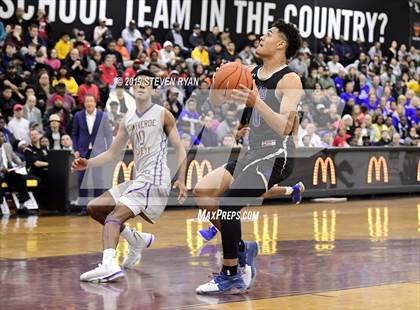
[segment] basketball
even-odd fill
[[[220,105],[232,99],[230,97],[234,89],[239,89],[239,85],[241,84],[251,89],[253,85],[253,82],[251,74],[247,67],[237,62],[230,62],[221,66],[219,70],[215,74],[213,80],[212,86],[210,92],[210,101],[216,105]]]

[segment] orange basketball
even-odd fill
[[[216,105],[220,105],[226,102],[231,101],[230,97],[233,89],[238,89],[240,84],[242,84],[247,87],[251,89],[253,85],[252,77],[250,72],[245,66],[238,62],[230,62],[221,66],[219,70],[215,74],[213,80],[212,86],[210,92],[210,102]]]

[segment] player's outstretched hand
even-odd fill
[[[80,158],[76,158],[73,162],[71,168],[72,171],[82,171],[87,169],[88,161],[87,159],[79,157]]]
[[[233,90],[231,97],[232,100],[239,104],[246,104],[246,106],[250,107],[254,107],[257,99],[259,96],[258,89],[255,83],[255,81],[253,81],[253,87],[254,88],[250,89],[246,86],[242,84],[239,84],[239,89],[237,89]]]
[[[178,188],[179,192],[178,201],[180,204],[183,204],[185,201],[187,197],[187,190],[183,181],[178,180],[174,182],[173,188]]]

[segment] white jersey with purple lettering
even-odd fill
[[[143,213],[154,223],[166,206],[167,200],[170,192],[171,182],[170,170],[167,165],[167,136],[164,130],[164,116],[165,108],[156,104],[152,104],[148,109],[141,113],[136,111],[128,112],[123,119],[123,124],[128,134],[132,144],[136,176],[133,180],[118,185],[110,190],[111,194],[116,202],[122,203],[131,209],[135,215]]]
[[[147,182],[157,185],[167,184],[170,183],[170,171],[167,165],[167,137],[164,131],[164,124],[163,124],[165,108],[159,105],[154,104],[141,114],[136,111],[129,113],[125,119],[125,127],[129,135],[133,149],[134,161],[136,168],[136,178],[140,178]]]

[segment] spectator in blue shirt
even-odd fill
[[[195,98],[191,98],[187,101],[186,105],[180,114],[178,120],[178,130],[181,134],[185,132],[192,134],[194,134],[196,130],[196,124],[200,123],[200,114],[197,110],[197,102]]]
[[[3,22],[0,21],[0,42],[2,42],[6,39],[7,35],[7,33],[4,26]]]
[[[369,97],[369,101],[367,105],[366,104],[367,109],[368,107],[369,113],[373,111],[377,108],[379,107],[379,100],[377,98],[376,94],[372,93]]]
[[[193,145],[208,147],[214,147],[218,145],[217,137],[216,133],[212,127],[212,121],[213,121],[212,117],[208,116],[203,116],[201,119],[201,126],[202,126],[197,134],[198,135],[193,135]]]
[[[366,76],[362,74],[359,76],[358,95],[358,104],[362,105],[363,104],[367,105],[369,100],[369,92],[370,88],[368,84],[366,82]]]
[[[2,61],[3,69],[7,70],[8,65],[13,59],[14,56],[16,52],[16,47],[11,43],[7,43],[5,47],[5,51],[2,56]]]
[[[380,84],[380,77],[378,75],[374,75],[372,79],[372,86],[375,90],[376,91],[376,95],[378,98],[382,97],[384,90],[382,86]]]
[[[414,97],[410,100],[410,104],[406,106],[405,107],[405,115],[409,121],[415,117],[416,111],[420,106],[419,97]]]
[[[341,100],[345,103],[347,103],[350,98],[352,98],[356,104],[357,100],[356,96],[353,93],[354,85],[353,87],[353,82],[350,81],[346,83],[345,88],[345,92],[340,95]]]
[[[381,97],[379,101],[379,107],[381,108],[382,114],[385,118],[386,117],[392,113],[388,107],[389,106],[387,102],[385,97]]]
[[[28,52],[24,57],[24,67],[27,71],[31,71],[33,68],[35,64],[35,58],[37,45],[35,43],[31,42],[28,46]]]
[[[339,70],[338,74],[335,78],[334,81],[336,89],[338,94],[342,93],[344,90],[344,85],[345,71],[341,69],[342,70]]]
[[[411,100],[414,96],[414,92],[411,90],[407,90],[405,96],[406,100],[405,107],[410,106]]]
[[[392,114],[392,122],[394,127],[397,128],[398,124],[399,126],[400,120],[404,117],[405,119],[405,110],[403,105],[398,105],[396,109]],[[385,98],[380,98],[383,99]]]
[[[412,126],[419,126],[420,124],[420,107],[417,107],[416,112],[412,118],[411,117],[411,122]]]
[[[387,87],[384,87],[383,96],[381,96],[385,98],[387,103],[389,104],[394,101],[396,101],[394,97],[392,96],[392,92],[390,87],[389,86],[385,86]]]

